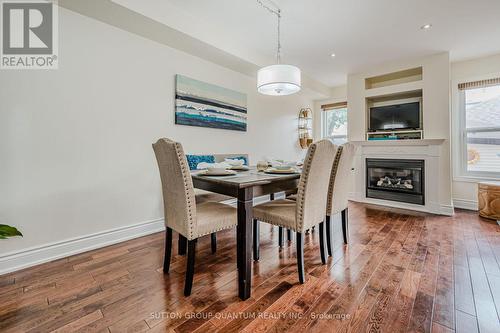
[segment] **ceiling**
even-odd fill
[[[282,9],[282,62],[296,65],[309,76],[329,86],[345,85],[348,73],[354,73],[374,65],[395,59],[427,55],[449,50],[452,61],[456,61],[500,52],[500,0],[302,0],[274,0]],[[119,4],[259,66],[271,64],[275,61],[276,43],[276,17],[257,4],[256,0],[112,0]],[[431,29],[421,31],[420,26],[431,23]]]

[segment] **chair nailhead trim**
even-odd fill
[[[196,237],[198,238],[213,233],[224,230],[229,229],[230,229],[236,226],[237,225],[230,225],[232,226],[222,227],[209,232],[202,234],[200,234]]]
[[[309,175],[309,172],[316,149],[317,145],[313,143],[309,148],[309,152],[306,160],[304,166],[303,172],[301,176],[298,188],[297,197],[297,209],[296,216],[297,230],[302,230],[303,223],[303,219],[305,196],[305,192]]]
[[[179,160],[184,184],[184,189],[187,194],[187,199],[188,221],[188,231],[189,237],[187,238],[193,239],[194,233],[194,228],[196,207],[193,208],[193,202],[195,202],[192,194],[190,190],[193,186],[190,183],[191,178],[187,176],[189,174],[188,170],[189,170],[186,160],[186,158],[183,152],[182,146],[177,142],[175,142],[174,146]]]
[[[295,232],[297,232],[296,228],[293,227],[293,226],[276,223],[277,222],[273,221],[265,219],[257,219],[258,221],[267,223],[273,225],[293,230]]]
[[[327,211],[327,216],[330,216],[331,211],[333,207],[333,193],[335,185],[335,180],[341,156],[342,156],[343,146],[341,145],[342,146],[338,146],[338,148],[334,161],[331,174],[330,181],[328,196]]]

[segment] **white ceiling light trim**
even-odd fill
[[[277,5],[270,0],[267,0],[275,9],[265,4],[260,0],[256,0],[259,4],[273,14],[277,16],[277,64],[264,67],[257,72],[257,89],[259,93],[267,95],[280,96],[293,94],[301,90],[301,72],[298,67],[291,65],[280,64],[281,58],[280,24],[281,16],[281,11]]]

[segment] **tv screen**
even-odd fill
[[[420,128],[420,102],[413,102],[411,103],[374,107],[370,108],[369,130],[372,131],[390,130],[405,129],[416,129]]]

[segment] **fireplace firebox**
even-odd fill
[[[366,161],[366,197],[410,203],[414,204],[425,205],[424,177],[425,161],[421,160],[397,159],[374,159],[368,158]]]

